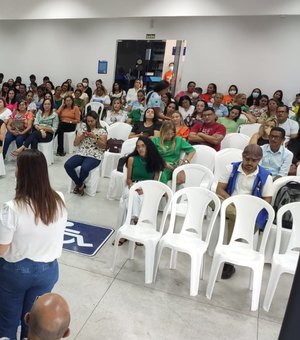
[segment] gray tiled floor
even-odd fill
[[[155,284],[144,285],[144,247],[137,247],[134,260],[126,260],[127,246],[119,247],[117,267],[114,273],[110,270],[113,250],[110,240],[94,257],[85,257],[64,251],[60,261],[60,280],[54,289],[68,300],[72,312],[71,335],[70,339],[84,340],[113,339],[157,339],[161,340],[176,339],[217,339],[270,340],[277,339],[292,282],[291,276],[283,276],[279,284],[269,313],[264,312],[261,307],[257,312],[250,312],[251,293],[248,289],[248,281],[249,271],[238,267],[236,273],[230,280],[217,282],[211,301],[204,297],[211,260],[211,257],[207,256],[204,276],[204,280],[200,282],[199,295],[195,297],[189,297],[189,257],[179,254],[176,270],[168,270],[169,253],[167,249],[163,254]],[[55,164],[49,167],[52,186],[65,194],[70,219],[81,221],[93,224],[113,227],[116,221],[118,206],[118,201],[110,201],[105,198],[108,184],[108,179],[101,179],[101,192],[94,197],[85,196],[81,197],[67,193],[68,185],[68,178],[63,169],[63,163],[67,157],[61,158],[55,157]],[[6,164],[7,176],[0,179],[0,203],[13,198],[15,185],[14,172],[15,160]],[[263,278],[262,295],[263,298],[270,270],[270,266],[266,264]]]

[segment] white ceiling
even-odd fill
[[[300,0],[192,0],[108,0],[21,0],[0,0],[0,20],[65,19],[101,18],[136,17],[149,17],[200,16],[248,16],[271,15],[300,15]]]

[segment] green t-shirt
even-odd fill
[[[173,150],[172,147],[172,141],[165,141],[165,148],[163,149],[160,143],[160,137],[153,137],[152,141],[156,146],[159,152],[163,159],[166,163],[175,164],[179,161],[182,152],[188,154],[194,151],[196,151],[195,150],[192,145],[182,138],[176,135],[175,140],[175,146]],[[172,177],[172,170],[168,169],[164,169],[160,177],[160,181],[164,183],[167,183]]]
[[[139,156],[134,156],[133,159],[132,178],[132,180],[133,182],[137,181],[148,180],[152,180],[154,177],[155,173],[153,172],[148,172],[146,168],[146,161],[143,157]]]
[[[248,112],[249,110],[249,106],[245,104],[246,105],[241,106],[241,111],[244,112]],[[235,104],[229,103],[227,106],[228,110],[230,110],[234,105]]]
[[[237,119],[237,121],[232,120],[225,117],[222,117],[218,118],[217,122],[223,125],[226,129],[226,133],[236,133],[238,130],[239,126],[247,123],[247,120],[240,118]]]

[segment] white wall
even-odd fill
[[[265,93],[271,94],[280,87],[290,98],[300,91],[298,80],[300,69],[299,57],[300,53],[299,41],[300,21],[298,17],[259,17],[221,17],[177,18],[155,18],[152,26],[149,18],[116,19],[52,20],[0,21],[0,38],[1,44],[0,67],[6,78],[18,75],[28,78],[29,74],[34,73],[40,78],[48,74],[56,84],[70,77],[76,82],[86,75],[92,80],[97,80],[97,61],[101,59],[109,62],[107,75],[99,75],[109,88],[113,80],[115,65],[116,39],[144,39],[146,33],[155,33],[157,39],[187,39],[187,52],[183,69],[182,81],[184,85],[190,80],[195,80],[199,86],[206,87],[209,82],[216,82],[220,91],[226,91],[231,82],[237,84],[240,90],[249,93],[253,87],[261,87]]]

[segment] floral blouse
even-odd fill
[[[100,149],[97,145],[97,140],[93,138],[87,138],[83,139],[80,144],[78,149],[77,154],[86,157],[91,157],[100,160],[102,160],[105,149]],[[107,135],[107,132],[105,128],[96,128],[91,131],[98,137],[103,136],[103,135]],[[78,134],[81,134],[87,131],[86,125],[84,125],[79,129]]]

